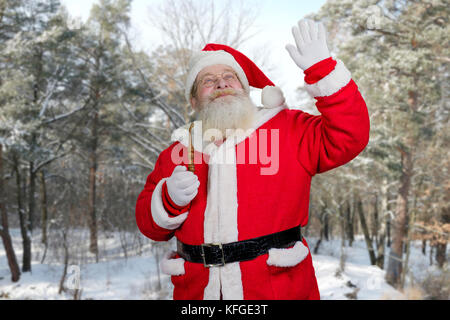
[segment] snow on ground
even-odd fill
[[[161,292],[153,290],[157,280],[156,272],[154,266],[154,260],[150,257],[135,257],[126,259],[122,258],[107,262],[100,262],[81,266],[80,270],[81,280],[80,278],[81,299],[107,300],[124,299],[136,300],[145,299],[160,299],[169,297],[168,288],[164,291],[166,296],[161,296]],[[0,280],[0,297],[12,299],[37,299],[41,300],[66,299],[72,299],[70,292],[58,295],[59,284],[63,270],[63,265],[54,266],[42,264],[34,263],[32,267],[32,273],[22,273],[19,283],[12,283],[7,272],[8,270],[2,266],[0,273],[4,278]],[[66,284],[73,283],[72,279],[76,274],[77,270],[73,268],[72,272],[68,272]],[[161,280],[166,284],[168,279],[164,278]],[[3,258],[1,262],[5,262]]]
[[[110,233],[99,236],[99,243],[100,257],[99,262],[95,264],[95,257],[88,252],[88,240],[81,241],[81,239],[89,239],[86,230],[78,230],[71,235],[72,245],[69,249],[71,256],[64,286],[69,289],[81,289],[81,299],[92,299],[96,300],[111,299],[128,299],[132,300],[149,299],[171,299],[170,277],[161,274],[159,282],[158,278],[157,266],[154,251],[161,255],[161,249],[152,247],[152,241],[139,234]],[[19,282],[15,283],[11,282],[9,270],[3,245],[0,245],[0,298],[17,299],[42,299],[46,300],[65,299],[73,299],[74,290],[68,290],[59,294],[59,288],[64,269],[62,249],[57,246],[53,255],[49,252],[44,264],[40,262],[43,255],[43,246],[40,242],[40,233],[33,234],[32,272],[22,273]],[[16,229],[10,230],[18,262],[22,265],[22,251],[20,231]],[[127,243],[127,259],[124,252],[124,243]],[[140,245],[136,245],[136,239],[142,241]],[[161,282],[161,290],[157,285]]]
[[[376,266],[371,266],[368,254],[366,249],[364,240],[361,239],[354,242],[351,247],[345,247],[344,252],[345,259],[344,270],[340,272],[340,261],[341,253],[340,244],[341,240],[322,241],[319,251],[320,254],[313,254],[313,263],[321,295],[321,299],[326,300],[345,300],[349,299],[368,300],[376,300],[388,298],[404,299],[403,295],[384,281],[385,271]],[[315,241],[310,240],[309,245],[312,251],[315,245]]]
[[[79,287],[81,291],[81,299],[131,299],[135,300],[146,299],[171,299],[173,287],[169,276],[161,275],[159,279],[155,253],[160,256],[174,244],[166,244],[161,248],[141,235],[124,236],[118,233],[111,233],[99,239],[99,246],[101,250],[100,258],[98,263],[87,253],[87,243],[79,241],[72,251],[85,254],[76,256],[80,262],[69,266],[64,286],[71,288],[76,287],[76,279],[79,279]],[[402,299],[406,297],[385,282],[385,271],[375,266],[371,266],[363,238],[357,238],[351,247],[346,246],[344,251],[345,259],[344,272],[340,271],[340,240],[323,241],[317,254],[313,254],[313,262],[322,300],[339,300],[356,299],[360,300],[395,299]],[[43,254],[43,248],[39,241],[39,234],[33,234],[33,250],[32,273],[23,273],[18,283],[12,283],[3,246],[0,246],[0,299],[72,299],[74,290],[68,290],[59,295],[59,285],[64,267],[61,256],[56,254],[52,256],[49,249],[48,257],[43,264],[39,263]],[[419,244],[414,244],[412,248],[410,269],[416,279],[435,271],[429,267],[429,258],[421,253]],[[21,266],[22,253],[20,233],[16,228],[11,231],[18,261]],[[125,257],[123,247],[124,239],[128,239],[127,257]],[[309,238],[309,247],[314,248],[316,239]]]
[[[427,294],[420,288],[420,283],[427,279],[434,278],[434,285],[449,289],[450,281],[447,268],[448,264],[444,267],[444,271],[438,268],[435,261],[430,267],[430,248],[427,244],[425,256],[422,252],[422,241],[411,242],[410,254],[407,274],[405,278],[405,288],[406,296],[393,288],[384,279],[388,261],[389,248],[386,248],[384,270],[370,264],[370,260],[363,236],[357,236],[351,247],[344,246],[345,265],[344,272],[339,273],[341,250],[341,240],[322,241],[318,254],[313,255],[313,262],[322,299],[352,299],[356,292],[356,299],[363,300],[386,299],[412,299],[423,298]],[[310,239],[308,243],[312,251],[316,243],[316,239]],[[447,248],[447,257],[450,257],[450,248]]]

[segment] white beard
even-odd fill
[[[236,129],[241,129],[245,131],[253,127],[253,123],[257,109],[256,106],[247,94],[242,92],[235,95],[230,95],[217,98],[210,102],[200,105],[200,110],[198,114],[198,119],[202,121],[202,126],[203,132],[213,129],[222,132],[222,137],[216,137],[216,140],[225,138],[229,135]]]

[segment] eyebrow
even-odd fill
[[[205,77],[206,76],[211,76],[215,75],[215,74],[208,72],[204,74],[200,76],[199,75],[199,79],[201,79]],[[226,68],[222,73],[227,72],[234,72],[234,70],[230,68]]]

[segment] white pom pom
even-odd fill
[[[268,108],[273,108],[281,106],[285,104],[285,99],[283,94],[280,88],[279,87],[271,86],[267,86],[262,89],[261,99],[262,105]]]

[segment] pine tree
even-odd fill
[[[97,180],[99,172],[99,164],[106,160],[105,156],[111,151],[113,142],[121,139],[120,130],[116,129],[116,124],[123,122],[120,113],[122,96],[128,92],[127,72],[122,61],[124,44],[122,35],[129,26],[129,15],[131,0],[103,0],[92,7],[90,16],[84,29],[76,44],[77,48],[77,58],[83,63],[79,65],[77,77],[82,80],[79,96],[88,102],[88,107],[80,115],[79,129],[74,135],[79,149],[86,157],[88,165],[88,207],[87,214],[90,233],[90,252],[94,254],[98,262],[98,230],[97,223],[98,217]]]
[[[0,63],[3,67],[0,71],[1,84],[0,89],[1,100],[0,123],[5,130],[3,136],[7,150],[13,162],[18,185],[17,194],[20,221],[24,247],[22,271],[31,271],[31,232],[37,223],[36,210],[36,182],[39,171],[47,165],[65,154],[64,143],[54,131],[51,124],[68,116],[67,110],[60,109],[60,101],[66,89],[66,80],[69,68],[67,43],[73,34],[68,27],[65,12],[59,11],[59,1],[23,1],[7,7],[5,13],[7,26],[15,20],[14,28],[5,27],[2,37],[7,40],[1,48]],[[22,193],[24,177],[28,180],[26,195]],[[29,200],[25,211],[25,199]]]
[[[6,210],[6,194],[4,185],[3,162],[3,145],[0,139],[0,219],[1,217],[0,234],[5,250],[9,267],[11,272],[11,281],[15,282],[19,281],[20,277],[20,269],[17,260],[9,230],[8,214]]]
[[[437,135],[442,129],[442,120],[448,117],[448,111],[443,110],[441,87],[448,77],[447,63],[449,50],[448,39],[449,27],[445,20],[449,15],[449,8],[445,1],[400,1],[392,0],[383,2],[366,0],[352,1],[339,0],[326,3],[318,17],[325,20],[331,30],[336,30],[337,36],[332,39],[337,55],[344,61],[351,71],[367,103],[371,117],[371,136],[368,148],[365,152],[376,164],[374,169],[383,171],[381,175],[396,183],[396,205],[393,223],[393,237],[390,251],[386,278],[389,283],[397,287],[401,287],[401,277],[404,262],[403,252],[408,230],[408,223],[411,201],[411,192],[415,188],[416,174],[427,149],[437,139]],[[376,186],[373,176],[367,175],[366,179]]]

